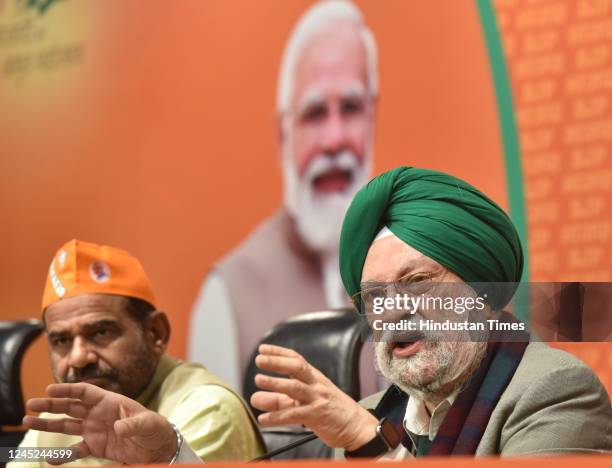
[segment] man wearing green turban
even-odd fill
[[[263,390],[252,395],[251,404],[265,412],[258,417],[262,425],[304,424],[329,446],[344,449],[344,456],[398,459],[426,455],[515,456],[585,452],[612,451],[612,411],[609,398],[601,382],[585,364],[570,355],[537,342],[529,342],[529,334],[488,331],[478,339],[467,339],[458,333],[452,341],[435,332],[385,332],[375,339],[376,361],[381,372],[392,384],[390,388],[357,404],[294,350],[263,344],[255,361],[259,368],[288,377],[256,376],[256,384]],[[483,317],[495,317],[516,331],[523,325],[502,309],[510,300],[522,275],[523,257],[521,243],[512,222],[499,206],[470,184],[444,173],[402,166],[376,177],[357,193],[345,217],[340,242],[340,269],[344,285],[372,326],[374,316],[389,324],[400,323],[407,311],[390,310],[384,317],[371,313],[371,290],[387,292],[391,284],[398,290],[412,287],[431,292],[435,285],[456,285],[487,299]]]

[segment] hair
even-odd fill
[[[156,309],[153,305],[148,302],[138,298],[132,297],[125,297],[126,301],[125,309],[134,321],[143,326],[148,318]]]
[[[285,47],[281,63],[277,88],[277,110],[280,115],[287,112],[292,97],[295,68],[303,48],[310,38],[332,22],[343,21],[353,24],[357,28],[364,45],[366,53],[368,82],[367,86],[370,97],[375,98],[378,94],[378,83],[377,48],[374,37],[370,29],[365,24],[362,13],[354,4],[346,0],[322,0],[309,9],[300,19],[292,31]]]

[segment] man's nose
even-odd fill
[[[405,319],[409,321],[412,317],[409,311],[394,307],[394,308],[387,310],[382,314],[380,318],[385,322],[391,323],[398,322]]]
[[[335,109],[330,112],[326,121],[322,137],[322,148],[324,152],[330,155],[334,155],[338,153],[346,147],[348,134],[347,125],[338,109]]]
[[[69,366],[75,368],[82,368],[97,361],[97,355],[89,346],[86,340],[81,337],[76,337],[73,341],[69,357]]]

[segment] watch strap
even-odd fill
[[[352,451],[345,450],[344,454],[346,458],[375,458],[385,454],[394,449],[398,446],[401,440],[401,437],[391,422],[386,418],[379,419],[375,437],[364,445],[357,449]],[[385,437],[385,434],[389,434],[392,430],[392,437]],[[376,416],[373,410],[369,410],[372,414]]]

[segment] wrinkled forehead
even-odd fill
[[[414,271],[425,271],[438,270],[443,268],[439,263],[417,250],[400,239],[389,230],[382,230],[372,243],[367,254],[362,272],[361,283],[373,281],[380,282],[391,282]]]

